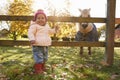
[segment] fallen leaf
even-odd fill
[[[109,64],[105,61],[101,61],[100,63],[104,66],[109,66]]]
[[[114,73],[111,77],[112,80],[116,79],[119,75],[115,74]]]

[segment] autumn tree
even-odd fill
[[[10,4],[8,11],[8,15],[15,15],[19,16],[24,15],[30,15],[32,12],[31,6],[32,4],[32,0],[15,0],[11,3]],[[30,21],[12,21],[8,24],[10,24],[10,37],[14,40],[18,40],[16,39],[22,35],[26,34],[27,32],[28,26],[29,28]]]
[[[65,22],[49,22],[50,26],[55,26],[53,25],[59,24],[60,28],[60,32],[56,34],[54,34],[54,37],[59,37],[60,38],[65,37],[74,38],[76,30],[75,27],[75,23]],[[66,17],[70,17],[71,16],[70,11],[70,5],[71,5],[69,0],[67,0],[64,2],[66,6],[65,7],[60,9],[60,10],[55,8],[55,7],[51,2],[50,0],[47,0],[49,8],[48,6],[47,10],[48,10],[50,15],[53,16]]]

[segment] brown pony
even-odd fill
[[[79,26],[79,31],[76,33],[75,38],[76,41],[88,41],[93,42],[98,41],[98,34],[95,24],[91,23],[80,23]],[[81,11],[81,16],[79,17],[90,17],[90,8],[88,9],[82,9],[84,10],[79,9],[80,13]],[[83,53],[83,46],[81,46],[80,49],[80,55],[84,54]],[[88,46],[88,54],[91,55],[91,47]]]

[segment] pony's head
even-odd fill
[[[84,10],[80,9],[79,10],[81,13],[80,17],[90,17],[90,12],[91,8],[87,9],[82,9]]]
[[[82,9],[84,10],[80,9],[79,10],[81,13],[80,17],[85,17],[83,18],[90,17],[90,10],[92,9],[88,8],[90,9]],[[88,25],[88,23],[84,23],[86,22],[82,23],[81,22],[81,26],[85,29]]]
[[[85,34],[86,33],[90,32],[93,28],[93,24],[92,23],[84,22],[82,23],[80,23],[79,28],[79,30],[80,32]],[[85,18],[90,17],[90,10],[92,9],[88,8],[90,9],[82,9],[84,10],[79,9],[79,10],[81,13],[80,17]]]

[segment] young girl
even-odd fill
[[[57,32],[58,30],[58,26],[53,29],[51,29],[47,23],[47,17],[43,10],[38,10],[35,14],[34,16],[33,23],[32,22],[28,30],[28,37],[30,42],[32,46],[33,56],[35,61],[35,65],[34,66],[35,72],[36,74],[43,73],[43,72],[45,69],[45,62],[47,61],[48,57],[48,46],[52,45],[51,44],[51,39],[49,35],[49,34],[53,34]]]

